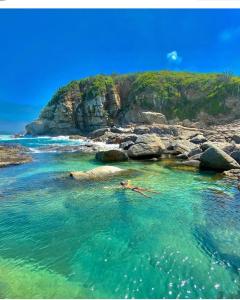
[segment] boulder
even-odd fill
[[[136,126],[138,127],[134,128],[134,134],[140,135],[142,134],[146,134],[150,133],[150,128],[146,126]]]
[[[208,148],[208,149],[204,151],[200,158],[200,167],[204,169],[221,170],[223,171],[233,169],[240,168],[239,164],[230,156],[225,152],[219,148],[215,146],[213,146]]]
[[[82,172],[78,171],[74,172],[70,172],[70,177],[71,177],[78,180],[103,180],[112,176],[115,176],[123,174],[128,171],[117,167],[111,166],[100,166],[102,167],[98,167],[86,172]]]
[[[230,153],[234,151],[236,147],[235,147],[236,145],[232,143],[224,142],[208,142],[204,143],[199,147],[204,151],[210,147],[216,147],[222,150],[228,154],[230,155]]]
[[[237,144],[240,144],[240,135],[235,134],[235,135],[232,136],[232,140]]]
[[[191,142],[195,144],[201,144],[207,141],[207,140],[203,135],[199,134],[194,137],[190,139],[190,143]]]
[[[201,148],[197,147],[195,148],[194,148],[188,153],[188,157],[191,157],[202,153],[202,152]]]
[[[158,157],[162,154],[165,147],[161,140],[157,135],[153,134],[146,134],[139,136],[136,141],[136,143],[129,148],[127,153],[130,158],[147,158]]]
[[[170,143],[167,149],[172,151],[172,154],[175,155],[188,153],[193,149],[197,146],[196,145],[192,143],[187,140],[175,140]]]
[[[123,151],[118,149],[114,149],[110,150],[97,152],[95,158],[100,161],[105,162],[115,162],[124,161],[128,160],[128,156],[127,156],[126,152]]]
[[[166,124],[167,122],[166,118],[163,114],[155,112],[151,112],[150,111],[146,112],[143,112],[141,113],[142,117],[142,122],[144,122],[146,124],[155,124],[153,123],[162,124]]]
[[[102,128],[98,129],[94,131],[92,131],[89,135],[90,138],[94,139],[99,137],[103,135],[110,130],[108,129],[110,128]]]
[[[239,163],[240,163],[240,150],[236,150],[232,152],[230,156],[234,159]]]
[[[134,142],[130,140],[122,143],[121,143],[119,147],[125,150],[128,150],[133,144],[134,146]]]

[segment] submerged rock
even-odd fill
[[[204,153],[201,155],[200,160],[200,167],[205,169],[222,170],[222,171],[227,170],[233,169],[240,168],[239,164],[230,156],[225,152],[217,147],[213,146],[212,146],[205,150]]]
[[[195,168],[199,168],[200,164],[200,161],[199,160],[195,160],[191,159],[192,160],[187,160],[180,163],[178,164],[185,166],[193,167]]]
[[[129,170],[125,170],[117,167],[111,166],[103,166],[92,169],[86,172],[77,171],[75,172],[70,172],[70,177],[73,177],[74,179],[81,180],[103,180],[109,177],[123,174],[126,172],[130,171]]]
[[[26,148],[22,146],[16,145],[0,145],[0,167],[6,167],[12,165],[17,165],[25,163],[32,161],[32,157],[25,153],[30,151]]]
[[[165,147],[163,143],[160,138],[157,135],[153,134],[145,134],[138,137],[135,144],[129,148],[127,153],[130,158],[145,158],[158,157],[162,154]]]
[[[123,151],[118,149],[111,149],[113,150],[101,151],[96,153],[96,159],[103,162],[111,162],[124,161],[128,160],[128,156],[127,156],[126,152]]]

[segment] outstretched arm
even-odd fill
[[[160,194],[160,192],[154,191],[150,189],[140,188],[137,189],[141,191],[151,192],[156,194]]]
[[[134,191],[142,195],[147,198],[151,198],[151,197],[147,195],[138,189],[132,189],[132,191]]]

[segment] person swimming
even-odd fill
[[[128,189],[138,193],[144,196],[145,197],[150,198],[152,198],[144,193],[142,192],[149,192],[159,194],[158,192],[148,189],[143,188],[136,186],[134,186],[132,185],[130,180],[126,180],[128,181],[124,181],[120,182],[120,184],[124,189]]]

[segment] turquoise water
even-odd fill
[[[128,177],[134,184],[152,189],[160,193],[152,195],[151,200],[133,192],[119,189],[119,183],[124,177],[89,183],[80,183],[68,177],[68,172],[76,170],[88,170],[102,164],[95,161],[93,155],[82,155],[78,153],[34,153],[32,163],[19,166],[0,169],[0,298],[177,298],[239,298],[240,294],[240,194],[233,184],[212,173],[199,173],[173,168],[167,161],[157,162],[128,162],[113,164],[118,167],[136,169],[135,173]]]

